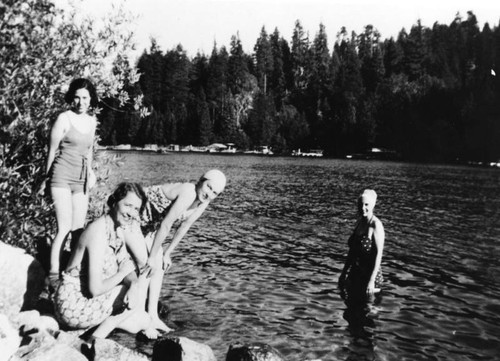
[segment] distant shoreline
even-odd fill
[[[238,151],[229,153],[227,152],[214,152],[195,150],[187,150],[183,149],[175,150],[169,150],[161,148],[158,149],[137,147],[109,146],[100,146],[95,150],[103,152],[105,151],[122,152],[124,153],[131,152],[156,154],[160,155],[185,153],[190,154],[216,155],[231,156],[256,156],[273,157],[296,158],[307,158],[332,159],[356,161],[385,161],[406,163],[413,164],[438,164],[456,166],[465,166],[477,168],[492,169],[500,169],[500,162],[490,162],[458,160],[454,162],[428,162],[408,160],[400,157],[382,156],[372,153],[367,153],[348,155],[343,157],[323,156],[298,156],[291,154],[265,154],[254,152],[248,152]]]

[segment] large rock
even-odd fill
[[[88,361],[88,359],[81,353],[68,345],[61,343],[50,343],[46,344],[43,344],[20,357],[21,356],[17,355],[9,361]]]
[[[44,315],[40,315],[39,311],[35,310],[31,310],[27,311],[24,311],[12,317],[13,322],[22,333],[27,333],[33,331],[47,331],[53,335],[59,330],[59,324],[53,316]]]
[[[5,315],[1,314],[0,317],[0,361],[7,361],[16,351],[20,345],[21,339],[16,329],[14,328]]]
[[[92,345],[85,353],[90,361],[149,361],[148,357],[135,351],[129,349],[123,346],[112,340],[106,339],[95,339],[92,343]]]
[[[184,337],[168,337],[156,341],[153,348],[153,356],[152,361],[217,361],[211,348],[207,345],[199,343]]]
[[[39,296],[44,287],[45,273],[40,263],[21,249],[0,242],[0,312],[6,315],[9,319],[22,310],[26,310],[34,308],[38,302]]]
[[[283,361],[284,359],[277,350],[266,344],[261,344],[256,343],[251,345],[242,345],[238,344],[234,345],[230,345],[226,358],[226,361]]]

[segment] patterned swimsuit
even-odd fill
[[[146,187],[144,188],[148,201],[145,209],[141,217],[141,229],[146,238],[147,239],[152,238],[154,234],[159,227],[170,207],[172,203],[166,196],[159,184],[154,186]]]
[[[160,185],[155,185],[153,186],[145,187],[144,190],[147,196],[148,201],[140,221],[141,230],[145,237],[148,244],[153,240],[155,233],[159,228],[161,223],[168,212],[172,204],[171,200],[167,198]],[[194,209],[184,211],[176,220],[182,222],[191,214],[196,210]],[[179,222],[176,222],[175,227],[179,226]]]
[[[88,276],[84,270],[87,269],[80,264],[68,270],[63,272],[61,283],[56,292],[54,298],[56,316],[60,323],[70,329],[84,329],[98,325],[114,313],[113,305],[115,301],[113,290],[98,296],[92,297],[88,289]],[[108,243],[105,252],[102,274],[104,279],[108,278],[116,274],[123,262],[132,262],[122,239],[117,236],[113,223],[110,217],[106,217],[106,231]]]
[[[349,248],[354,252],[354,262],[348,273],[347,278],[353,286],[359,286],[366,289],[370,279],[375,265],[375,261],[377,254],[377,248],[374,238],[366,235],[353,234],[349,240]],[[380,288],[383,281],[382,268],[380,267],[375,280],[375,288]]]

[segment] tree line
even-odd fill
[[[474,13],[469,11],[465,20],[458,14],[449,26],[436,23],[430,29],[417,22],[408,32],[403,28],[396,38],[382,40],[379,32],[371,25],[367,25],[361,34],[349,33],[342,27],[331,52],[324,25],[320,24],[318,33],[311,40],[298,20],[295,24],[290,44],[277,29],[270,35],[263,26],[251,55],[245,53],[238,35],[232,36],[229,48],[215,45],[210,55],[199,53],[191,60],[181,45],[164,53],[153,39],[151,47],[140,56],[136,65],[141,77],[136,91],[142,93],[151,114],[143,120],[133,112],[114,112],[113,99],[106,99],[101,116],[101,138],[103,144],[129,143],[134,145],[155,144],[207,145],[213,142],[231,142],[244,149],[265,145],[271,146],[275,152],[286,153],[298,148],[322,148],[330,157],[362,152],[372,147],[387,148],[398,152],[407,160],[441,161],[470,160],[498,160],[500,156],[500,82],[495,75],[500,59],[500,29],[486,24],[480,30]]]

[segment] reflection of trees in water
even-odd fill
[[[347,329],[351,335],[351,339],[349,345],[349,354],[345,361],[377,360],[380,358],[376,355],[375,348],[375,335],[376,327],[377,307],[380,303],[382,299],[380,293],[373,297],[367,297],[365,293],[348,293],[344,291],[340,293],[347,307],[344,312],[343,317],[348,323]]]

